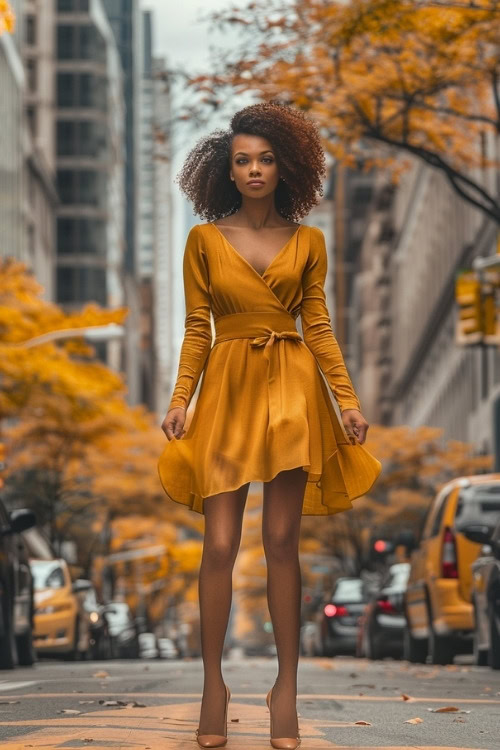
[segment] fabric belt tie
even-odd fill
[[[279,424],[287,418],[287,409],[286,400],[287,388],[280,386],[281,373],[277,348],[274,344],[282,340],[288,339],[298,342],[304,341],[296,328],[294,317],[285,312],[273,311],[261,311],[263,312],[238,313],[221,316],[215,320],[216,337],[214,342],[214,346],[223,341],[245,338],[251,339],[251,347],[264,347],[263,354],[267,362],[267,373],[269,404],[269,429],[274,430],[279,429]],[[290,404],[290,410],[294,404]]]

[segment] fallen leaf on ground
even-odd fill
[[[403,700],[404,701],[408,701],[412,700],[411,697],[406,694],[402,693],[401,696]]]
[[[366,721],[360,720],[361,721],[356,721],[355,724],[358,725],[366,726],[370,726],[372,725],[371,723]]]
[[[58,712],[58,713],[63,714],[80,714],[81,712],[81,711],[74,709],[63,709],[59,711]]]
[[[418,724],[423,723],[423,719],[422,719],[419,717],[415,717],[415,718],[404,721],[403,723],[414,724]]]
[[[84,705],[89,704],[93,704],[96,702],[93,700],[79,700],[79,704]]]
[[[105,678],[109,677],[109,673],[103,670],[102,670],[93,674],[93,677],[98,678]]]
[[[230,720],[233,722],[239,722],[239,718],[234,718]]]
[[[458,707],[452,706],[444,706],[439,708],[429,709],[429,710],[434,713],[458,712],[460,710]]]

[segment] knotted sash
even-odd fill
[[[271,429],[279,426],[286,417],[282,396],[282,389],[280,383],[279,354],[275,343],[287,339],[299,342],[303,340],[296,328],[295,319],[289,314],[284,311],[263,311],[261,312],[245,312],[221,316],[215,320],[215,329],[216,335],[213,347],[224,341],[243,338],[251,339],[251,347],[264,347],[263,355],[267,362],[267,376],[269,400],[269,425]]]

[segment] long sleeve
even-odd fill
[[[347,370],[341,350],[332,330],[331,321],[326,303],[324,287],[327,271],[327,256],[324,235],[317,227],[311,227],[310,234],[311,240],[309,256],[302,278],[303,296],[301,307],[301,313],[303,337],[305,343],[315,356],[322,371],[339,405],[341,411],[351,408],[360,409],[360,404]]]
[[[211,309],[209,289],[208,269],[202,234],[195,225],[190,231],[187,239],[183,261],[183,276],[186,312],[184,337],[181,349],[176,383],[170,400],[169,409],[180,406],[187,409],[196,388],[211,348],[212,340],[212,334],[210,318]]]

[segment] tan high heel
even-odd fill
[[[199,728],[196,729],[196,738],[199,746],[205,748],[211,748],[222,747],[226,745],[228,737],[227,736],[227,721],[228,705],[231,694],[229,688],[225,684],[226,694],[226,701],[224,719],[226,730],[226,735],[204,734],[199,734]]]
[[[280,750],[295,750],[301,745],[301,738],[299,732],[296,738],[273,738],[271,703],[271,694],[273,689],[272,687],[267,695],[266,700],[270,714],[270,742],[273,748],[276,748]]]

